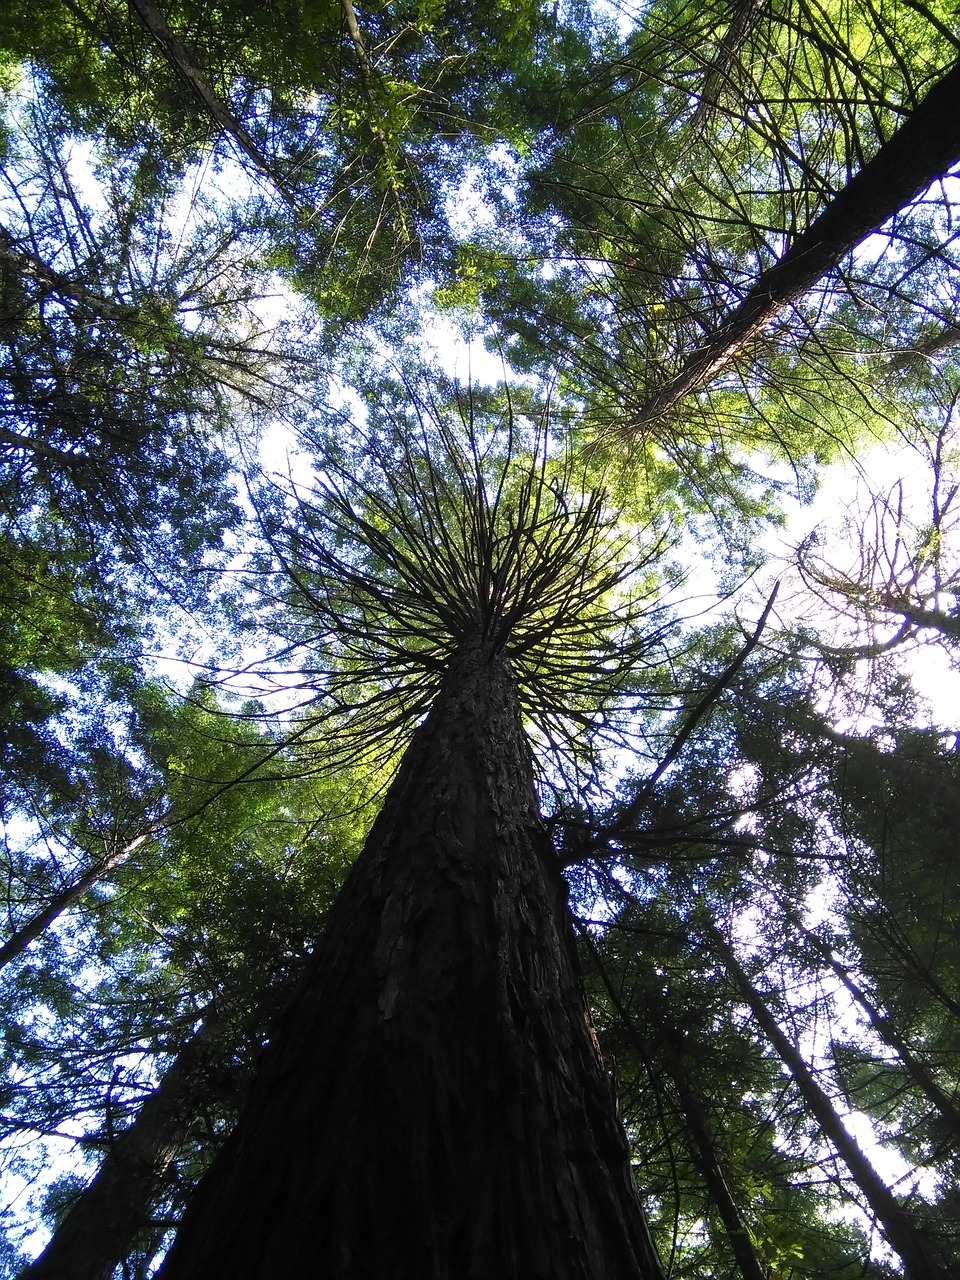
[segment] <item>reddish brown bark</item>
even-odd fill
[[[330,923],[275,1033],[239,1124],[193,1199],[160,1277],[165,1280],[207,1280],[215,1274],[242,1280],[321,1275],[326,1280],[566,1280],[650,1280],[661,1275],[631,1177],[627,1147],[584,1008],[562,882],[539,819],[513,681],[503,660],[477,646],[459,652],[431,714],[417,733],[356,866],[331,913]]]

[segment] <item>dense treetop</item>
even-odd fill
[[[911,683],[930,652],[952,673],[959,629],[958,503],[960,43],[953,6],[936,0],[660,0],[640,6],[416,0],[395,4],[12,0],[0,19],[0,816],[7,865],[0,1026],[1,1273],[16,1277],[185,1048],[204,1032],[202,1078],[117,1266],[143,1277],[229,1124],[267,1026],[310,949],[410,737],[467,630],[508,638],[551,839],[568,877],[591,1006],[620,1100],[657,1246],[675,1275],[800,1278],[948,1274],[960,1250],[960,932],[956,867],[957,711],[950,691],[931,709]],[[803,506],[820,490],[839,511],[856,482],[860,505],[813,532]]]

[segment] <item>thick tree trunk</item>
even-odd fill
[[[764,1034],[790,1072],[801,1094],[824,1134],[843,1160],[868,1204],[887,1242],[900,1255],[907,1280],[948,1280],[956,1274],[953,1264],[941,1255],[937,1242],[931,1239],[885,1184],[843,1124],[828,1095],[822,1090],[810,1068],[781,1028],[739,962],[731,946],[713,925],[709,923],[704,930],[712,947],[720,958]]]
[[[809,290],[869,234],[880,227],[925,188],[944,175],[960,158],[960,63],[956,64],[935,84],[900,127],[803,232],[794,239],[780,261],[761,274],[745,298],[699,348],[690,355],[679,372],[646,402],[632,425],[635,429],[672,411],[685,396],[707,384],[728,365],[738,352],[791,303]]]
[[[210,1008],[198,1029],[173,1061],[154,1092],[146,1100],[131,1125],[121,1133],[107,1153],[95,1177],[60,1224],[43,1253],[21,1273],[20,1280],[108,1280],[117,1265],[127,1257],[137,1233],[149,1223],[151,1206],[163,1189],[172,1163],[211,1093],[211,1076],[220,1068],[227,1023]]]
[[[332,911],[329,924],[272,1039],[236,1130],[200,1186],[161,1272],[162,1280],[285,1280],[297,1277],[392,1280],[647,1280],[662,1276],[631,1177],[627,1147],[584,1007],[562,881],[539,820],[514,684],[503,660],[478,646],[460,650],[431,714],[416,734],[360,858]]]

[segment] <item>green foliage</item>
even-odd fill
[[[311,718],[317,732],[335,730],[336,742],[325,747],[330,760],[368,755],[387,760],[432,703],[453,654],[471,644],[507,653],[524,713],[547,758],[569,755],[564,744],[584,735],[575,753],[589,762],[607,742],[618,741],[642,675],[659,662],[666,607],[654,601],[669,588],[668,540],[654,528],[628,524],[599,487],[595,469],[579,464],[552,431],[549,405],[519,388],[490,392],[443,387],[443,400],[421,398],[413,387],[380,382],[375,386],[366,432],[328,434],[318,443],[316,486],[287,493],[288,514],[271,512],[274,561],[264,569],[272,632],[286,639],[294,661],[316,690]],[[322,636],[326,657],[313,657]]]
[[[519,367],[543,369],[560,361],[586,401],[597,428],[641,450],[652,432],[659,447],[693,453],[707,441],[725,441],[724,466],[743,448],[767,450],[799,464],[861,447],[865,434],[898,424],[898,408],[863,367],[936,314],[952,324],[956,271],[947,205],[939,198],[918,200],[819,285],[736,353],[733,370],[708,400],[692,396],[665,416],[645,425],[643,409],[710,337],[852,174],[886,139],[933,79],[952,65],[956,44],[945,21],[928,7],[805,6],[794,10],[719,5],[653,5],[625,38],[617,57],[598,57],[588,80],[571,85],[567,100],[582,109],[523,170],[512,206],[490,198],[500,217],[480,241],[491,259],[512,256],[515,262],[484,295],[484,304]]]
[[[708,939],[715,922],[790,1043],[800,1048],[834,1109],[868,1115],[911,1223],[957,1249],[957,1139],[950,1108],[960,1089],[957,752],[893,664],[895,648],[926,634],[952,652],[960,597],[952,547],[960,296],[952,177],[929,187],[740,345],[701,387],[649,420],[643,409],[711,338],[956,62],[955,14],[946,2],[660,3],[598,14],[589,5],[413,0],[356,8],[333,0],[163,7],[170,39],[133,0],[10,0],[0,17],[0,786],[8,937],[90,876],[6,969],[0,999],[0,1160],[23,1216],[4,1218],[0,1273],[15,1275],[43,1213],[58,1215],[213,1004],[229,1023],[224,1065],[124,1273],[146,1276],[164,1233],[229,1124],[250,1065],[356,851],[404,737],[428,707],[452,652],[472,634],[509,652],[577,915],[593,1014],[610,1061],[656,1238],[678,1277],[735,1276],[742,1264],[705,1155],[705,1132],[762,1273],[777,1280],[878,1279],[899,1273],[870,1246],[873,1214]],[[876,439],[908,442],[930,468],[923,509],[912,510],[901,485],[874,495],[860,568],[841,573],[807,540],[800,573],[816,593],[717,690],[744,638],[745,605],[704,627],[673,607],[680,576],[733,593],[765,561],[764,531],[784,523],[784,495],[809,499],[837,460],[860,459]],[[422,374],[436,314],[469,324],[505,361],[498,390]],[[293,425],[298,449],[286,486],[265,480],[257,450]],[[822,603],[854,624],[855,652],[819,625]],[[856,1010],[836,965],[852,976],[885,1023]]]

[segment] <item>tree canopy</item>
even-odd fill
[[[424,947],[423,1007],[472,1034],[451,993],[496,936],[511,997],[485,1028],[528,1029],[515,1077],[554,1102],[570,1090],[542,1068],[551,1034],[586,1082],[582,1114],[557,1101],[558,1133],[592,1130],[582,1169],[630,1168],[643,1212],[581,1197],[577,1245],[504,1243],[588,1277],[604,1213],[619,1213],[636,1275],[795,1280],[950,1277],[960,1259],[960,885],[952,852],[957,820],[958,502],[960,83],[955,12],[939,0],[656,0],[647,5],[413,0],[397,4],[41,0],[0,14],[0,807],[6,866],[5,927],[0,942],[0,1276],[152,1277],[185,1219],[166,1274],[180,1276],[224,1167],[265,1122],[299,1001],[341,952],[365,984],[365,938]],[[431,752],[442,751],[496,857],[456,929],[443,922],[429,864],[460,885],[473,836]],[[461,1133],[477,1171],[512,1149],[497,1120],[513,1106],[501,1080]],[[373,1031],[320,1002],[311,1016],[349,1041],[343,1062],[387,1061]],[[375,1140],[352,1114],[354,1081],[331,1076],[346,1134]],[[398,1060],[411,1081],[447,1051],[430,1037]],[[552,1155],[550,1127],[532,1105],[511,1122]],[[379,893],[421,923],[359,921]],[[464,655],[483,652],[494,673],[486,685]],[[518,1172],[514,1202],[542,1204]],[[397,1206],[383,1209],[397,1238],[408,1229]]]

